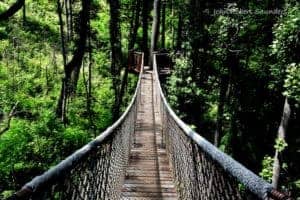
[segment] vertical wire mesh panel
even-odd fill
[[[163,93],[160,83],[158,69],[161,67],[157,65],[156,57],[160,55],[154,55],[154,78],[157,92],[160,96],[158,101],[162,118],[162,125],[163,135],[168,156],[173,169],[173,174],[176,188],[179,200],[245,200],[266,199],[282,200],[291,198],[277,191],[269,184],[226,154],[222,152],[202,137],[193,131],[183,122],[182,122],[170,107]]]
[[[64,172],[61,176],[57,178],[53,184],[49,183],[33,192],[32,196],[27,199],[35,200],[50,199],[56,200],[60,199],[85,200],[101,200],[105,199],[112,200],[116,200],[120,199],[120,192],[125,174],[125,169],[127,165],[129,156],[129,151],[131,144],[131,135],[134,131],[134,107],[121,126],[115,130],[115,131],[109,139],[99,146],[90,151],[86,158],[82,158],[74,168],[69,171]],[[137,104],[135,103],[133,107]]]
[[[237,182],[231,177],[215,162],[196,144],[177,126],[175,121],[171,118],[167,112],[163,111],[166,116],[163,124],[165,127],[166,146],[172,165],[179,198],[184,200],[193,199],[199,199],[230,200],[236,199],[238,200],[243,199],[240,194]]]
[[[140,84],[142,71],[141,71],[137,87],[133,98],[127,109],[119,120],[94,140],[77,151],[60,163],[40,176],[35,177],[32,181],[28,183],[20,190],[9,199],[47,200],[119,200],[121,195],[121,188],[124,182],[126,167],[129,160],[129,154],[132,143],[132,138],[134,134],[137,106],[139,105],[141,96],[140,94],[141,90]],[[137,57],[141,65],[143,65],[143,54],[139,53]]]

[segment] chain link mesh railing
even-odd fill
[[[271,199],[282,200],[291,198],[273,189],[272,185],[268,183],[259,177],[239,163],[226,154],[222,152],[202,137],[190,129],[184,122],[179,119],[170,107],[164,95],[160,84],[157,61],[158,54],[154,56],[154,82],[157,93],[159,95],[158,99],[162,120],[163,143],[167,150],[170,162],[172,166],[176,189],[180,200],[218,200]]]
[[[32,181],[23,186],[23,188],[14,194],[10,199],[43,200],[65,200],[69,199],[76,200],[116,200],[120,199],[122,185],[124,180],[126,168],[129,158],[129,154],[134,134],[137,111],[137,107],[140,102],[142,70],[141,71],[135,93],[130,104],[122,116],[110,127],[98,137],[77,151],[60,163],[40,176],[35,177]],[[140,69],[143,69],[143,53],[135,53],[137,59],[140,59],[139,63],[141,64]]]

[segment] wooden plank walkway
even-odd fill
[[[138,109],[136,128],[136,142],[131,151],[129,164],[127,168],[125,180],[122,190],[122,200],[160,200],[158,199],[167,200],[176,200],[177,196],[173,182],[172,174],[165,149],[161,148],[161,121],[158,108],[157,104],[155,103],[156,99],[153,99],[153,91],[152,71],[146,70],[143,75],[142,80],[142,89],[141,104]]]

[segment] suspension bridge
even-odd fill
[[[171,200],[236,200],[249,199],[280,200],[291,199],[289,196],[276,190],[268,183],[229,156],[221,151],[187,126],[174,112],[169,105],[164,95],[160,82],[160,72],[161,64],[157,62],[158,53],[153,59],[153,70],[143,64],[143,53],[135,53],[136,67],[140,73],[135,93],[130,104],[124,113],[114,124],[92,141],[43,174],[34,178],[8,199],[45,200],[57,200],[61,199],[80,200],[156,200],[160,199]]]

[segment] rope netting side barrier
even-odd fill
[[[200,199],[211,200],[235,200],[254,199],[275,200],[292,199],[286,195],[277,191],[268,183],[228,155],[224,153],[190,128],[176,115],[169,105],[165,97],[160,83],[159,76],[157,58],[159,54],[154,55],[153,70],[154,68],[154,82],[157,93],[160,109],[160,113],[162,117],[162,124],[163,142],[168,154],[170,162],[172,166],[176,189],[180,200]]]
[[[144,54],[136,52],[137,58],[140,59],[140,66],[141,71],[134,95],[129,105],[124,113],[113,125],[108,128],[95,139],[40,176],[36,177],[25,185],[9,199],[44,200],[67,200],[65,199],[80,200],[120,200],[121,188],[124,180],[126,168],[129,158],[129,154],[132,143],[135,130],[135,124],[137,113],[137,106],[139,105],[141,96],[141,79],[143,71],[143,61]]]

